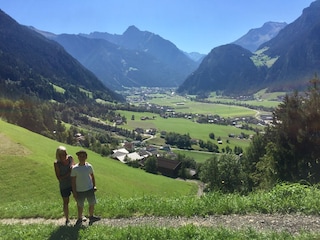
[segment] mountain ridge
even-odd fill
[[[0,65],[0,79],[11,81],[2,82],[2,95],[12,91],[20,91],[25,93],[32,92],[32,94],[39,95],[39,91],[47,92],[41,96],[47,98],[55,96],[52,84],[59,86],[66,89],[72,89],[76,92],[75,86],[80,87],[89,91],[96,91],[100,96],[110,100],[115,99],[119,100],[124,98],[104,86],[95,75],[84,67],[74,58],[66,52],[62,46],[25,26],[21,25],[0,9],[0,48],[1,52]],[[6,92],[6,88],[11,88],[14,81],[16,88]]]
[[[275,37],[264,43],[250,56],[244,52],[242,54],[247,60],[251,59],[252,63],[245,64],[240,61],[236,63],[233,58],[238,58],[237,54],[241,50],[237,50],[232,54],[227,53],[235,47],[229,44],[215,48],[210,52],[202,62],[197,70],[190,75],[186,80],[178,89],[177,93],[203,93],[211,91],[221,91],[227,94],[252,94],[253,91],[257,91],[264,88],[268,88],[268,91],[286,91],[303,90],[308,86],[309,82],[319,70],[320,62],[320,34],[320,15],[318,14],[320,10],[320,0],[317,0],[304,9],[301,16],[293,22],[285,26]],[[214,63],[213,58],[220,59],[219,68],[214,64],[210,64],[209,60]],[[238,89],[243,91],[235,91],[234,86],[240,87]],[[236,64],[241,64],[241,71]],[[222,57],[229,54],[229,58]],[[193,86],[202,86],[195,89]],[[223,86],[218,84],[215,83],[223,83]],[[251,71],[253,73],[250,78]],[[255,65],[254,69],[251,67]]]
[[[232,43],[239,45],[251,51],[251,52],[255,52],[261,44],[262,44],[270,40],[276,36],[279,32],[281,30],[288,24],[284,22],[273,22],[269,21],[269,22],[264,23],[262,27],[258,28],[250,29],[247,34],[246,34],[238,39]]]
[[[52,39],[64,46],[69,53],[79,60],[82,64],[92,71],[110,88],[120,90],[124,87],[137,87],[141,86],[154,87],[178,87],[192,71],[198,67],[199,63],[193,60],[187,56],[172,43],[156,34],[146,31],[141,31],[134,26],[131,26],[121,35],[97,32],[89,34],[79,34],[78,37],[84,37],[93,41],[104,40],[119,47],[106,49],[104,54],[97,55],[95,60],[91,52],[97,52],[93,44],[91,49],[84,50],[78,43],[73,43],[75,38],[65,34],[64,37],[69,36],[70,40],[61,40],[61,35],[54,36]],[[83,58],[79,58],[79,52],[82,52]],[[98,69],[94,67],[98,65],[102,66]],[[74,49],[77,45],[78,49]],[[89,62],[89,54],[91,58]]]

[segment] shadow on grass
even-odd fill
[[[49,236],[49,240],[59,240],[63,239],[70,240],[77,240],[79,237],[79,230],[85,227],[62,226],[59,226],[53,233],[52,231],[50,238]]]

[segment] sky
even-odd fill
[[[250,29],[259,28],[267,21],[292,23],[301,15],[304,8],[309,7],[314,0],[0,0],[0,9],[21,24],[57,34],[65,33],[72,34],[97,32],[107,32],[111,34],[122,34],[132,24],[142,31],[152,32],[173,43],[180,49],[187,52],[196,52],[207,54],[215,47],[233,42],[247,33]]]

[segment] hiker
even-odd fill
[[[97,190],[95,183],[95,179],[92,165],[86,161],[87,159],[87,153],[85,150],[81,150],[76,153],[78,157],[79,163],[73,166],[71,173],[73,195],[77,202],[78,214],[78,218],[75,225],[77,226],[82,224],[83,219],[82,217],[85,199],[87,199],[89,206],[89,225],[92,225],[93,222],[100,220],[100,217],[94,216],[94,207],[96,203],[95,191]]]
[[[54,162],[54,168],[56,176],[59,181],[59,183],[60,193],[63,200],[63,210],[65,218],[65,224],[68,225],[70,224],[69,217],[69,198],[71,194],[72,190],[71,174],[71,170],[74,164],[74,161],[71,155],[68,155],[65,147],[63,146],[59,146],[56,150],[56,159]]]

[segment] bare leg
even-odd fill
[[[102,218],[98,217],[97,217],[93,215],[94,213],[94,205],[95,204],[89,206],[89,225],[91,225],[95,222],[100,220]]]
[[[94,205],[90,205],[89,208],[89,217],[92,217],[94,213]]]
[[[82,219],[83,209],[84,208],[79,206],[79,205],[77,206],[78,210],[78,219]]]
[[[67,221],[68,219],[69,221],[69,206],[68,208],[69,202],[69,197],[63,197],[63,207],[64,215]]]

